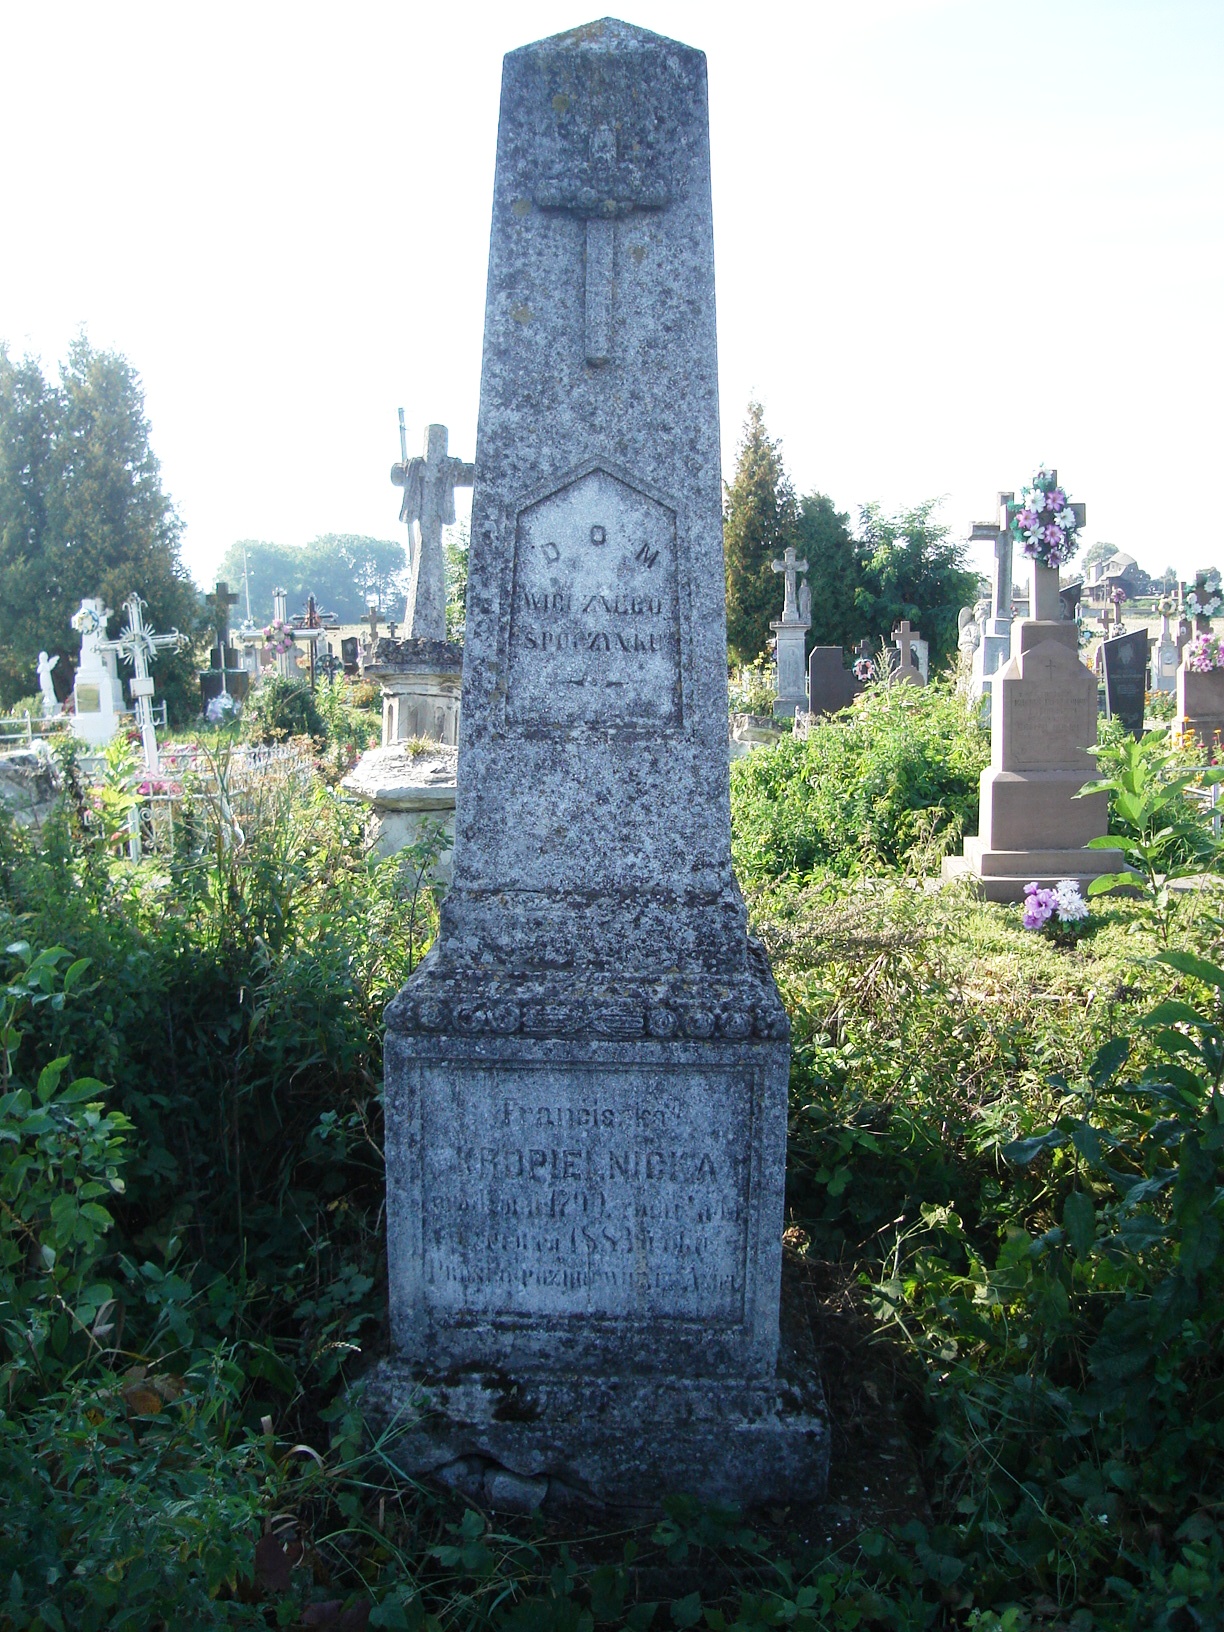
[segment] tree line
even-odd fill
[[[938,500],[928,500],[898,514],[886,514],[878,503],[862,505],[856,531],[828,496],[817,492],[798,497],[783,464],[780,441],[769,436],[760,403],[749,403],[733,481],[726,487],[724,511],[728,656],[734,664],[749,664],[765,651],[771,636],[770,623],[782,616],[782,581],[771,565],[790,544],[808,565],[812,623],[808,646],[839,645],[850,650],[865,638],[875,647],[905,618],[929,641],[932,666],[946,662],[956,650],[959,608],[977,600],[978,575],[967,566],[964,544],[951,538],[949,528],[935,519]]]
[[[53,676],[61,699],[69,693],[81,645],[69,622],[84,598],[97,596],[113,611],[108,634],[118,634],[125,598],[137,592],[147,604],[147,619],[156,630],[180,629],[191,644],[158,657],[155,683],[174,720],[185,721],[199,712],[198,668],[215,636],[212,610],[181,560],[182,520],[162,485],[160,465],[152,449],[141,380],[136,370],[117,352],[95,349],[83,334],[73,342],[54,379],[33,359],[14,360],[0,341],[0,709],[36,694],[38,652],[60,657]],[[248,540],[231,546],[217,574],[239,592],[235,622],[245,617],[244,569],[248,567],[251,613],[261,626],[272,618],[272,590],[284,588],[291,614],[303,607],[309,594],[344,622],[356,622],[373,596],[394,616],[406,564],[403,544],[352,534],[326,534],[299,548]]]

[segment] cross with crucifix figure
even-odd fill
[[[914,663],[914,656],[909,645],[917,632],[905,616],[893,631],[893,644],[902,656],[899,663],[902,679],[909,679],[909,671],[917,672],[917,663]]]
[[[616,130],[610,125],[598,125],[589,135],[589,159],[578,163],[569,175],[544,179],[535,188],[534,201],[541,209],[566,211],[585,222],[584,342],[586,362],[596,365],[609,361],[614,268],[615,223],[638,211],[665,209],[671,196],[663,184],[633,161],[618,162]]]
[[[227,689],[225,680],[226,662],[228,651],[229,607],[237,604],[239,597],[236,592],[230,592],[228,584],[224,581],[218,581],[213,595],[205,597],[206,603],[211,609],[214,629],[217,638],[218,666],[221,676],[221,691],[224,696]]]
[[[807,561],[798,561],[793,547],[788,545],[784,551],[782,560],[775,560],[771,563],[773,572],[785,574],[784,608],[781,622],[786,623],[797,623],[801,621],[797,598],[797,574],[806,574],[809,569]]]
[[[134,593],[124,603],[128,623],[115,640],[103,643],[106,649],[113,650],[125,661],[133,665],[134,673],[130,686],[138,725],[141,732],[146,772],[154,775],[160,766],[152,708],[154,686],[149,667],[162,648],[183,646],[185,638],[175,629],[166,634],[157,634],[144,622],[143,613],[145,603]]]

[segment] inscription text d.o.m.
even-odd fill
[[[680,635],[675,511],[610,472],[596,467],[520,510],[516,530],[508,662],[506,721],[523,726],[677,727],[681,722]]]

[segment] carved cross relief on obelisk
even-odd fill
[[[599,125],[589,135],[589,159],[577,165],[569,175],[549,178],[538,184],[533,197],[538,208],[567,211],[585,221],[585,358],[589,364],[604,364],[610,357],[612,304],[615,267],[615,223],[638,211],[664,209],[670,201],[668,190],[636,162],[618,162],[616,130],[607,125]]]

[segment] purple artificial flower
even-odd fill
[[[1016,519],[1020,527],[1027,532],[1037,526],[1039,519],[1038,513],[1029,506],[1020,511]]]
[[[1038,930],[1045,925],[1054,913],[1057,903],[1056,892],[1032,882],[1025,887],[1025,908],[1022,922],[1025,929]]]
[[[1060,488],[1054,488],[1047,496],[1048,507],[1056,513],[1064,509],[1067,502],[1065,492]]]
[[[1041,533],[1042,540],[1049,546],[1060,546],[1063,542],[1063,535],[1061,529],[1051,523],[1042,528]]]

